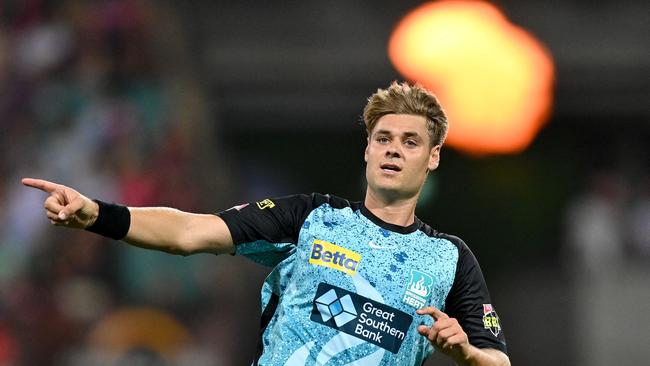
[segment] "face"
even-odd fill
[[[366,175],[369,190],[387,200],[405,199],[417,197],[426,179],[428,172],[436,169],[439,162],[440,144],[431,148],[430,138],[426,128],[426,119],[422,116],[399,114],[388,114],[378,120],[368,140],[368,144],[365,151]]]

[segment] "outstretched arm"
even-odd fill
[[[235,250],[230,232],[222,219],[215,215],[190,213],[171,208],[159,207],[137,208],[129,207],[130,219],[130,225],[127,233],[123,240],[130,244],[144,248],[158,250],[176,254],[187,255],[200,252],[208,252],[216,254],[231,253]],[[100,212],[99,204],[69,187],[40,179],[24,178],[21,182],[27,186],[41,190],[49,194],[44,204],[46,215],[53,225],[86,229],[96,222]]]

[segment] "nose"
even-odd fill
[[[393,140],[387,147],[386,152],[386,156],[390,158],[397,158],[401,156],[401,143],[398,141]]]

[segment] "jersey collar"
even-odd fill
[[[408,226],[402,226],[394,224],[388,223],[376,216],[368,209],[362,203],[360,211],[363,215],[375,224],[384,229],[398,233],[403,234],[409,234],[416,231],[421,227],[422,223],[415,215],[414,219],[414,223]]]

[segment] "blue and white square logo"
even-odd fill
[[[333,318],[337,327],[341,327],[357,317],[357,312],[351,299],[350,295],[345,295],[339,298],[333,288],[327,292],[315,300],[316,306],[321,315],[323,322],[326,322]]]

